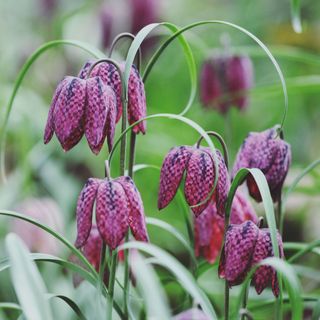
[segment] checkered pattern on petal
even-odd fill
[[[283,183],[288,171],[291,160],[291,153],[289,144],[279,138],[276,138],[276,128],[272,128],[259,133],[250,133],[239,150],[233,171],[233,177],[240,168],[258,168],[265,174],[273,200],[277,201],[279,197]],[[247,180],[247,183],[250,195],[258,202],[262,201],[260,193],[256,184],[253,178],[250,175]]]
[[[259,231],[258,227],[252,221],[247,221],[240,225],[230,225],[227,230],[225,243],[222,256],[219,265],[219,276],[226,279],[228,282],[229,286],[238,285],[243,281],[251,267],[251,263]]]
[[[55,106],[53,113],[54,130],[59,141],[63,149],[67,151],[77,144],[81,138],[84,132],[85,107],[86,97],[86,81],[75,77],[69,76],[65,78],[67,82],[63,87],[57,100]]]
[[[268,266],[260,266],[256,271],[253,277],[253,283],[258,294],[260,294],[266,287],[270,285],[272,286],[272,291],[277,298],[279,294],[279,289],[276,272],[272,267]],[[259,263],[261,261],[266,258],[274,256],[271,239],[270,233],[269,229],[260,229],[254,253],[252,262],[252,266]],[[284,258],[282,241],[280,236],[278,232],[277,237],[279,245],[279,249],[280,257]]]
[[[82,67],[78,74],[78,77],[82,79],[87,79],[88,75],[88,73],[91,67],[95,61],[96,60],[88,60]]]
[[[214,193],[214,197],[218,211],[217,212],[219,215],[224,216],[225,212],[225,207],[228,194],[230,187],[230,179],[227,167],[226,166],[224,159],[221,153],[217,148],[216,150],[215,150],[218,161],[218,173],[219,171],[218,181],[215,192]],[[213,162],[215,161],[214,157],[210,148],[200,148],[206,151],[211,157]]]
[[[140,194],[133,181],[129,176],[123,176],[116,179],[115,181],[119,183],[123,188],[126,194],[127,199],[129,207],[129,225],[134,236],[136,240],[141,241],[148,241],[148,236],[146,226],[144,210],[143,203]]]
[[[87,79],[87,103],[85,115],[85,133],[89,146],[93,153],[98,154],[100,151],[104,142],[106,136],[106,132],[107,118],[110,111],[109,99],[108,95],[110,92],[107,87],[102,81],[100,77],[95,77]]]
[[[98,273],[99,271],[101,254],[101,250],[103,243],[103,242],[100,235],[96,225],[93,225],[86,243],[83,247],[82,250],[85,256],[93,267],[95,268]]]
[[[196,205],[204,201],[210,194],[213,188],[214,182],[214,164],[212,159],[210,155],[206,152],[202,150],[198,149],[194,149],[187,166],[187,172],[184,191],[185,195],[187,201],[190,206]],[[210,201],[210,199],[203,204],[199,206],[192,208],[192,210],[197,217],[208,205]]]
[[[128,86],[128,121],[130,125],[141,119],[146,117],[146,99],[144,85],[140,75],[136,67],[133,65],[131,69]],[[141,121],[138,125],[134,126],[133,131],[136,133],[142,132],[141,133],[145,134],[146,130],[146,121]]]
[[[165,208],[171,201],[174,197],[176,193],[180,183],[189,160],[192,153],[192,148],[188,146],[179,146],[171,149],[167,155],[162,165],[160,177],[160,181],[158,197],[158,206],[159,210]]]
[[[92,224],[92,212],[98,188],[102,180],[99,179],[89,178],[87,182],[81,192],[78,198],[76,214],[77,216],[77,237],[75,245],[78,248],[82,247],[86,242],[90,232]]]
[[[53,96],[53,98],[49,109],[47,122],[46,125],[44,135],[44,143],[47,144],[51,139],[53,135],[54,131],[54,112],[58,98],[63,88],[67,85],[68,81],[68,78],[65,78],[61,81],[60,81]]]
[[[117,109],[116,104],[117,106],[117,101],[116,96],[113,89],[109,86],[107,86],[107,103],[109,107],[109,111],[107,116],[107,120],[106,127],[105,129],[108,143],[109,151],[111,151],[113,146],[115,132],[116,126]]]
[[[251,220],[252,221],[256,224],[258,223],[258,218],[253,207],[250,202],[244,194],[239,190],[237,190],[232,204],[230,220],[231,224],[240,224],[247,220]]]
[[[128,224],[129,208],[125,192],[119,183],[105,179],[100,185],[97,193],[96,210],[96,214],[97,226],[101,236],[111,250],[114,250],[121,242],[125,236],[128,230]]]

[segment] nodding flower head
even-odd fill
[[[44,135],[44,143],[47,144],[55,133],[63,149],[67,151],[74,147],[80,140],[85,132],[85,134],[89,145],[91,149],[95,154],[99,153],[107,135],[109,149],[112,149],[115,128],[116,106],[116,96],[112,88],[104,83],[101,78],[97,76],[89,79],[82,79],[78,77],[66,76],[58,85],[53,97],[49,112]]]
[[[197,216],[208,206],[210,201],[215,201],[219,214],[223,216],[226,199],[229,187],[229,177],[225,163],[219,151],[216,149],[216,156],[218,160],[218,170],[219,174],[218,181],[216,188],[210,200],[209,197],[214,185],[215,173],[214,156],[209,148],[198,148],[190,146],[179,146],[171,149],[164,160],[161,170],[159,191],[158,198],[158,208],[163,209],[171,202],[175,195],[182,179],[184,172],[186,171],[185,187],[184,190],[186,201],[196,216]],[[197,207],[201,202],[206,202]]]
[[[141,241],[148,241],[148,237],[146,228],[143,204],[140,194],[131,178],[127,176],[123,176],[113,180],[107,179],[98,179],[90,178],[79,195],[77,206],[77,224],[78,232],[75,245],[79,248],[85,245],[89,236],[92,225],[92,217],[94,204],[96,204],[96,216],[97,226],[101,237],[112,251],[122,242],[129,228],[129,226],[136,240]]]
[[[200,216],[194,218],[195,246],[195,252],[196,256],[202,256],[210,263],[214,263],[220,252],[223,241],[224,233],[224,218],[218,215],[216,206],[212,203],[210,203]],[[257,216],[252,206],[243,193],[238,190],[234,198],[232,205],[230,218],[231,224],[240,224],[248,220],[250,220],[255,223],[259,222]]]
[[[240,168],[259,168],[264,174],[268,183],[273,201],[275,202],[279,199],[284,181],[288,172],[291,161],[291,150],[290,145],[279,137],[277,137],[277,129],[276,127],[260,132],[253,132],[248,135],[238,152],[233,171],[233,177]],[[258,188],[252,176],[249,176],[247,180],[247,184],[250,194],[256,201],[261,202],[261,196]]]
[[[251,268],[266,258],[274,256],[269,229],[260,229],[251,221],[247,221],[239,225],[235,225],[231,224],[227,229],[224,247],[221,256],[219,266],[219,276],[226,279],[230,287],[242,283]],[[253,280],[257,293],[260,294],[270,283],[273,292],[276,297],[279,295],[279,290],[276,272],[271,266],[261,266],[254,272]],[[283,247],[280,234],[277,234],[280,256],[282,259],[284,256],[283,251]]]
[[[204,106],[215,109],[222,113],[226,113],[232,105],[241,110],[247,107],[248,101],[247,90],[252,87],[253,79],[253,69],[251,61],[247,56],[217,56],[204,61],[201,71],[200,80],[200,98]]]
[[[128,121],[130,125],[141,119],[146,117],[146,99],[144,85],[141,77],[136,67],[133,65],[130,73],[128,87]],[[102,62],[95,66],[89,76],[92,77],[99,76],[105,84],[112,87],[116,94],[117,102],[117,110],[116,123],[120,120],[122,113],[121,88],[121,81],[119,73],[114,65],[108,62]],[[80,79],[88,77],[88,72],[95,61],[88,61],[82,68],[79,74]],[[136,134],[140,132],[144,134],[146,133],[146,125],[145,121],[142,121],[134,127],[133,130]],[[125,64],[123,62],[120,66],[123,72]]]

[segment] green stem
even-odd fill
[[[225,318],[223,319],[228,320],[229,318],[229,287],[227,281],[225,281],[225,288],[224,305],[224,312]]]
[[[246,286],[245,293],[243,299],[242,308],[245,310],[247,307],[248,298],[249,290],[249,283],[247,283]],[[241,316],[241,320],[245,320],[246,316],[246,313],[243,313]]]
[[[124,274],[124,298],[123,296],[124,302],[124,313],[125,317],[128,317],[128,308],[129,286],[129,267],[128,254],[129,256],[128,250],[124,250],[124,260],[125,265]],[[132,179],[133,177],[133,170],[135,159],[135,152],[136,138],[136,134],[132,131],[131,130],[130,144],[128,174]],[[129,242],[129,237],[130,231],[128,230],[125,240],[125,242]]]
[[[115,277],[117,262],[117,252],[115,251],[113,252],[112,253],[110,271],[109,281],[108,292],[109,294],[108,299],[109,301],[107,311],[107,320],[112,320],[113,301],[114,299],[114,291]]]

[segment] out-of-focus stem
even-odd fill
[[[114,291],[115,277],[117,262],[117,254],[116,252],[112,252],[110,270],[109,283],[108,288],[108,292],[109,302],[107,308],[107,320],[112,320],[113,301],[114,299]]]
[[[226,320],[229,320],[229,287],[227,281],[225,281],[225,289],[224,306],[224,317],[225,315],[224,319]]]

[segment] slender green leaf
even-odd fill
[[[282,245],[284,245],[284,250],[296,250],[302,252],[302,254],[304,254],[310,252],[311,252],[320,256],[320,241],[317,240],[311,243],[306,243],[290,242],[286,242]],[[299,256],[301,256],[300,253]],[[296,259],[295,257],[294,260]]]
[[[156,274],[152,267],[148,264],[138,252],[132,252],[130,256],[130,263],[132,270],[134,274],[137,279],[137,285],[143,297],[147,315],[147,319],[171,319],[170,310],[164,291]]]
[[[284,280],[288,293],[290,300],[292,316],[292,320],[302,320],[302,315],[303,307],[301,295],[301,287],[297,276],[292,266],[288,263],[278,258],[274,257],[270,257],[262,261],[250,271],[245,280],[241,288],[241,291],[236,302],[235,315],[239,320],[239,313],[247,285],[248,285],[254,273],[259,266],[266,265],[273,267],[277,272],[277,273],[281,275]]]
[[[175,228],[171,225],[164,221],[155,218],[147,217],[146,219],[146,223],[150,225],[156,226],[166,231],[172,235],[186,248],[192,259],[192,261],[196,266],[197,264],[196,258],[195,258],[193,249],[183,235]]]
[[[216,314],[208,298],[205,294],[199,287],[196,282],[193,276],[179,261],[163,250],[154,245],[148,243],[138,242],[130,242],[124,244],[118,248],[118,250],[131,249],[137,249],[149,254],[153,256],[157,259],[159,264],[164,267],[171,271],[180,283],[182,287],[184,287],[187,292],[189,292],[196,302],[199,303],[205,313],[212,319],[217,319]]]
[[[149,62],[145,70],[144,79],[146,79],[152,68],[164,50],[175,38],[179,36],[186,31],[192,29],[196,27],[201,26],[208,24],[221,24],[232,28],[240,31],[248,36],[259,45],[271,61],[276,70],[280,80],[282,87],[284,98],[284,112],[283,117],[281,123],[281,127],[282,129],[287,114],[288,106],[288,96],[287,92],[286,83],[283,74],[279,65],[274,57],[270,51],[263,42],[250,32],[244,28],[232,23],[226,21],[218,20],[209,20],[205,21],[201,21],[190,24],[182,28],[173,34],[170,38],[165,41],[162,45],[152,57]]]
[[[57,298],[65,302],[74,312],[77,315],[78,319],[82,320],[86,320],[86,318],[83,314],[81,310],[75,302],[70,298],[64,295],[56,294],[50,294],[46,296],[50,299]]]
[[[315,306],[313,310],[312,316],[312,320],[319,320],[320,318],[320,299],[319,299]]]
[[[319,247],[320,245],[320,240],[316,240],[306,245],[301,249],[294,255],[287,260],[291,263],[293,262],[305,254],[314,250],[314,248]]]
[[[163,26],[169,29],[174,34],[178,32],[179,30],[177,26],[171,23],[165,22],[157,23],[149,24],[139,31],[131,45],[128,52],[126,62],[124,75],[125,81],[125,85],[127,88],[129,78],[130,70],[135,57],[142,43],[149,34],[156,28],[160,26]],[[188,43],[183,36],[184,35],[178,34],[175,38],[177,37],[182,47],[186,60],[188,67],[191,85],[189,98],[187,104],[184,108],[180,115],[184,115],[190,108],[193,102],[196,95],[197,83],[197,75],[196,66],[192,51]],[[143,80],[146,81],[147,77],[147,73],[143,75]]]
[[[7,216],[13,218],[17,218],[28,222],[42,229],[50,234],[64,244],[74,255],[78,257],[81,262],[84,266],[86,268],[98,279],[99,276],[96,271],[93,267],[83,255],[80,251],[75,248],[67,239],[54,230],[26,215],[21,214],[13,211],[5,210],[0,210],[0,215]]]
[[[293,28],[296,33],[301,33],[302,31],[301,21],[300,14],[300,0],[291,0],[291,8],[292,24]]]
[[[1,304],[0,302],[0,309],[9,309],[21,311],[21,306],[15,303],[6,302],[2,302]]]
[[[10,271],[11,278],[15,291],[24,314],[27,320],[42,320],[44,319],[49,320],[53,319],[50,305],[48,301],[45,297],[46,289],[40,274],[35,264],[30,258],[28,250],[18,236],[14,234],[9,234],[6,238],[6,248],[9,258],[11,266]]]

